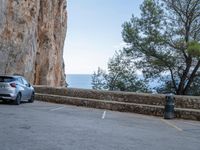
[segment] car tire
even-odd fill
[[[6,104],[7,101],[6,100],[2,100],[2,103],[5,104]]]
[[[18,93],[16,98],[14,102],[15,105],[20,105],[21,101],[21,93]]]
[[[29,103],[33,103],[34,101],[34,93],[32,93],[31,97],[28,101]]]

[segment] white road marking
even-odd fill
[[[52,111],[60,110],[66,107],[64,106],[56,108],[49,110]]]
[[[180,128],[166,120],[162,119],[160,120],[162,121],[168,125],[178,130],[178,131],[182,131],[184,130]]]
[[[105,119],[106,113],[106,111],[104,111],[102,115],[102,119]]]
[[[183,123],[195,126],[200,126],[200,124],[188,122],[183,122]]]

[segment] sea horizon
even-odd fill
[[[88,89],[92,89],[92,83],[91,85],[92,81],[92,74],[66,74],[66,81],[68,85],[68,87],[73,88],[79,88]]]
[[[79,88],[88,89],[92,89],[92,75],[94,74],[66,74],[66,81],[68,85],[68,87],[73,88]],[[159,83],[157,80],[153,80],[155,81],[150,81],[149,86],[152,89],[160,84]],[[139,76],[140,79],[141,77],[141,79],[144,77]]]

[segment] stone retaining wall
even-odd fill
[[[36,99],[42,101],[55,103],[72,105],[88,107],[102,109],[106,109],[116,111],[127,112],[131,112],[140,114],[156,116],[163,117],[164,113],[164,106],[151,105],[141,104],[131,103],[125,102],[121,102],[106,100],[102,100],[90,99],[86,98],[72,97],[56,95],[46,94],[42,94],[36,93]],[[196,109],[189,109],[175,108],[175,118],[180,118],[185,119],[196,120],[200,121],[200,110]]]
[[[101,100],[89,99],[74,97],[61,96],[57,95],[41,94],[36,94],[36,98],[37,100],[41,100],[46,102],[50,102],[62,104],[66,104],[79,106],[92,107],[90,108],[106,109],[115,111],[126,112],[130,112],[148,115],[157,116],[163,116],[164,108],[165,107],[159,106],[146,105],[142,104],[128,103],[112,101]]]
[[[85,89],[65,88],[57,88],[41,86],[35,86],[36,93],[40,93],[65,96],[73,97],[77,97],[93,99],[100,100],[105,100],[123,102],[131,103],[144,104],[151,105],[164,106],[165,104],[165,95],[159,94],[146,94],[142,93],[124,92],[119,92],[105,91],[89,90]],[[175,96],[175,108],[179,108],[200,109],[200,97],[196,96]]]

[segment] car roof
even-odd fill
[[[4,77],[17,78],[22,77],[24,76],[16,75],[0,75],[0,77]]]

